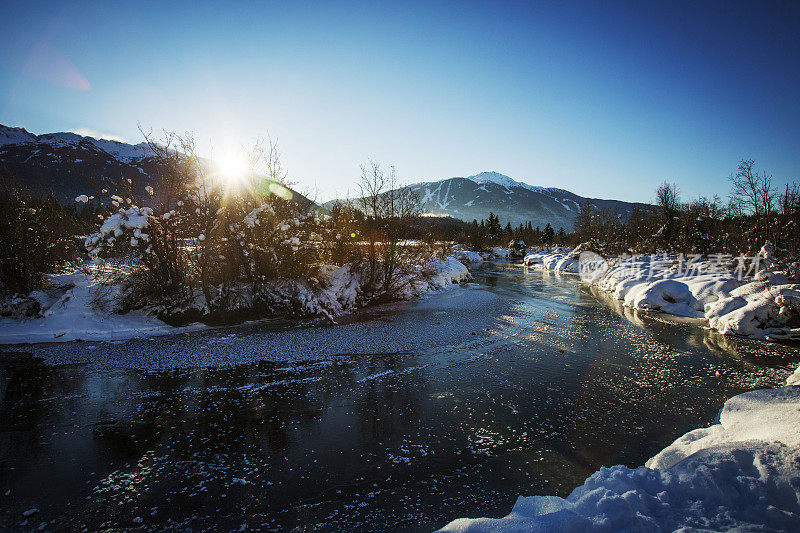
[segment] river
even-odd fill
[[[630,311],[581,284],[574,276],[548,273],[509,263],[490,263],[473,269],[474,281],[413,302],[368,309],[338,326],[244,325],[165,337],[117,342],[76,342],[3,348],[0,366],[0,528],[62,530],[135,528],[208,530],[379,530],[430,531],[460,516],[505,516],[518,495],[552,494],[564,496],[599,467],[620,464],[636,467],[689,429],[710,425],[725,399],[750,389],[779,386],[800,360],[798,347],[723,337],[698,325]]]

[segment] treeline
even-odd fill
[[[757,170],[753,160],[741,160],[736,172],[729,177],[731,187],[726,201],[715,195],[682,203],[677,185],[665,182],[657,188],[655,205],[652,210],[635,209],[626,216],[610,210],[599,210],[589,202],[581,205],[576,220],[574,233],[570,237],[571,244],[591,241],[613,253],[653,253],[663,251],[704,254],[726,254],[755,253],[767,240],[795,259],[800,249],[800,184],[796,181],[781,188],[774,186],[772,174]]]
[[[556,232],[548,222],[542,229],[538,226],[534,227],[531,220],[514,228],[509,221],[503,228],[498,216],[490,212],[487,220],[478,221],[474,219],[466,232],[460,236],[459,241],[475,250],[479,250],[493,246],[502,246],[521,251],[531,246],[558,244],[567,244],[569,236],[561,226]]]
[[[40,288],[46,275],[70,263],[85,263],[89,258],[96,273],[105,273],[109,283],[124,283],[130,307],[139,307],[161,301],[174,307],[200,305],[209,313],[242,309],[279,309],[288,297],[275,288],[286,280],[301,280],[313,290],[328,265],[346,266],[357,281],[360,303],[394,299],[420,278],[427,258],[447,256],[454,241],[476,250],[499,246],[520,250],[541,245],[575,245],[589,240],[608,253],[650,253],[665,251],[706,254],[755,252],[768,240],[796,258],[800,250],[800,185],[795,182],[778,190],[767,173],[757,171],[752,160],[743,160],[730,178],[731,190],[726,202],[716,196],[683,203],[676,185],[665,183],[657,188],[655,206],[622,214],[609,209],[598,209],[588,201],[580,206],[572,234],[547,224],[542,228],[529,221],[514,227],[491,212],[486,219],[469,223],[446,217],[422,216],[420,200],[408,187],[398,187],[393,167],[387,170],[372,162],[362,168],[358,199],[333,202],[326,211],[288,187],[275,147],[255,147],[249,155],[250,169],[236,188],[221,180],[197,157],[192,140],[171,135],[157,143],[147,138],[161,171],[145,188],[122,179],[87,184],[87,193],[76,198],[79,207],[60,205],[52,195],[31,193],[0,175],[0,294],[6,298]]]

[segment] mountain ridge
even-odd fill
[[[52,191],[59,201],[68,202],[88,189],[90,181],[105,178],[127,178],[141,189],[160,174],[160,167],[147,143],[132,144],[66,132],[36,135],[20,127],[11,127],[0,124],[0,174],[9,177],[34,190]],[[467,222],[484,219],[492,212],[499,216],[504,223],[509,222],[514,226],[530,221],[535,226],[543,227],[549,223],[556,231],[561,227],[570,232],[581,204],[588,200],[598,209],[611,209],[623,217],[630,215],[633,209],[653,209],[649,204],[583,197],[564,189],[532,185],[495,171],[485,171],[469,176],[417,182],[406,186],[419,195],[425,214],[449,216]]]
[[[406,185],[421,198],[423,212],[432,215],[448,215],[468,222],[487,218],[490,211],[499,216],[503,222],[509,222],[514,226],[531,221],[534,225],[543,227],[548,223],[556,229],[562,227],[567,231],[574,229],[574,222],[581,205],[588,200],[596,209],[610,209],[625,217],[635,209],[648,210],[654,208],[650,204],[584,197],[561,188],[536,186],[512,178],[496,171],[485,171],[471,176],[447,178],[435,181],[425,181]]]

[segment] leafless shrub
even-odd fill
[[[16,293],[24,294],[42,286],[44,274],[51,272],[60,265],[75,259],[77,246],[75,235],[79,230],[80,226],[77,213],[60,205],[54,197],[37,195],[22,187],[13,185],[7,178],[0,178],[0,294],[10,296]]]

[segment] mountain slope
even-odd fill
[[[51,191],[61,201],[68,201],[78,195],[86,192],[90,187],[90,181],[105,178],[126,178],[142,187],[160,170],[147,143],[135,145],[83,136],[72,133],[59,133],[35,135],[22,128],[13,128],[0,125],[0,175],[36,191]]]
[[[147,143],[133,145],[121,142],[95,138],[68,132],[37,135],[29,132],[23,128],[16,128],[0,125],[0,177],[29,188],[35,192],[52,193],[61,203],[71,204],[76,196],[83,194],[91,194],[93,181],[97,182],[105,178],[116,179],[120,178],[129,179],[141,191],[147,185],[154,182],[163,169]],[[314,203],[302,195],[292,190],[294,200],[301,203]],[[204,160],[206,164],[213,166],[213,162]]]
[[[556,229],[563,226],[566,231],[572,230],[579,206],[587,199],[564,189],[539,187],[520,182],[497,172],[483,172],[474,176],[453,178],[432,182],[425,182],[408,185],[422,200],[424,212],[437,215],[447,215],[467,221],[486,219],[490,211],[498,215],[504,225],[509,220],[513,227],[530,220],[536,226],[544,227],[548,223]],[[589,198],[590,202],[598,209],[611,209],[623,216],[627,216],[635,208],[652,209],[648,204]]]

